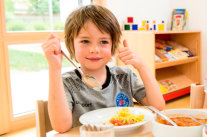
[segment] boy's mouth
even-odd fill
[[[94,61],[98,61],[102,59],[103,58],[97,57],[91,57],[86,59],[89,59],[87,60]]]

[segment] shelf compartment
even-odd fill
[[[169,67],[178,65],[185,64],[193,62],[198,61],[198,56],[194,56],[196,57],[190,57],[186,59],[181,59],[172,61],[168,61],[159,63],[155,63],[155,69],[157,69]]]
[[[156,78],[158,81],[163,80],[171,80],[178,88],[174,90],[170,90],[170,91],[163,93],[163,95],[171,93],[177,91],[190,87],[190,86],[192,83],[196,83],[198,82],[194,82],[185,75],[182,73],[176,70],[176,68],[172,67],[169,68],[161,69],[156,70]]]

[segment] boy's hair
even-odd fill
[[[100,31],[108,33],[111,36],[112,40],[112,47],[111,51],[112,55],[114,55],[119,44],[120,40],[121,33],[120,26],[116,18],[113,14],[112,12],[105,8],[97,5],[88,5],[86,6],[80,7],[80,8],[72,12],[68,17],[65,24],[65,43],[68,50],[72,59],[75,59],[74,40],[75,37],[78,36],[79,33],[81,29],[88,20],[92,21],[97,27]]]

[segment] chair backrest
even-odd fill
[[[205,85],[201,85],[191,84],[190,95],[190,108],[195,109],[199,109],[203,108],[204,104],[205,97],[204,86]]]
[[[36,119],[36,123],[37,137],[46,137],[46,133],[52,130],[53,130],[51,125],[48,113],[48,102],[46,101],[38,100],[37,102]]]

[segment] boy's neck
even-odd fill
[[[82,70],[84,74],[90,75],[94,77],[102,84],[104,84],[106,80],[107,76],[106,66],[102,68],[97,70],[92,70],[84,69],[82,66],[81,69]]]

